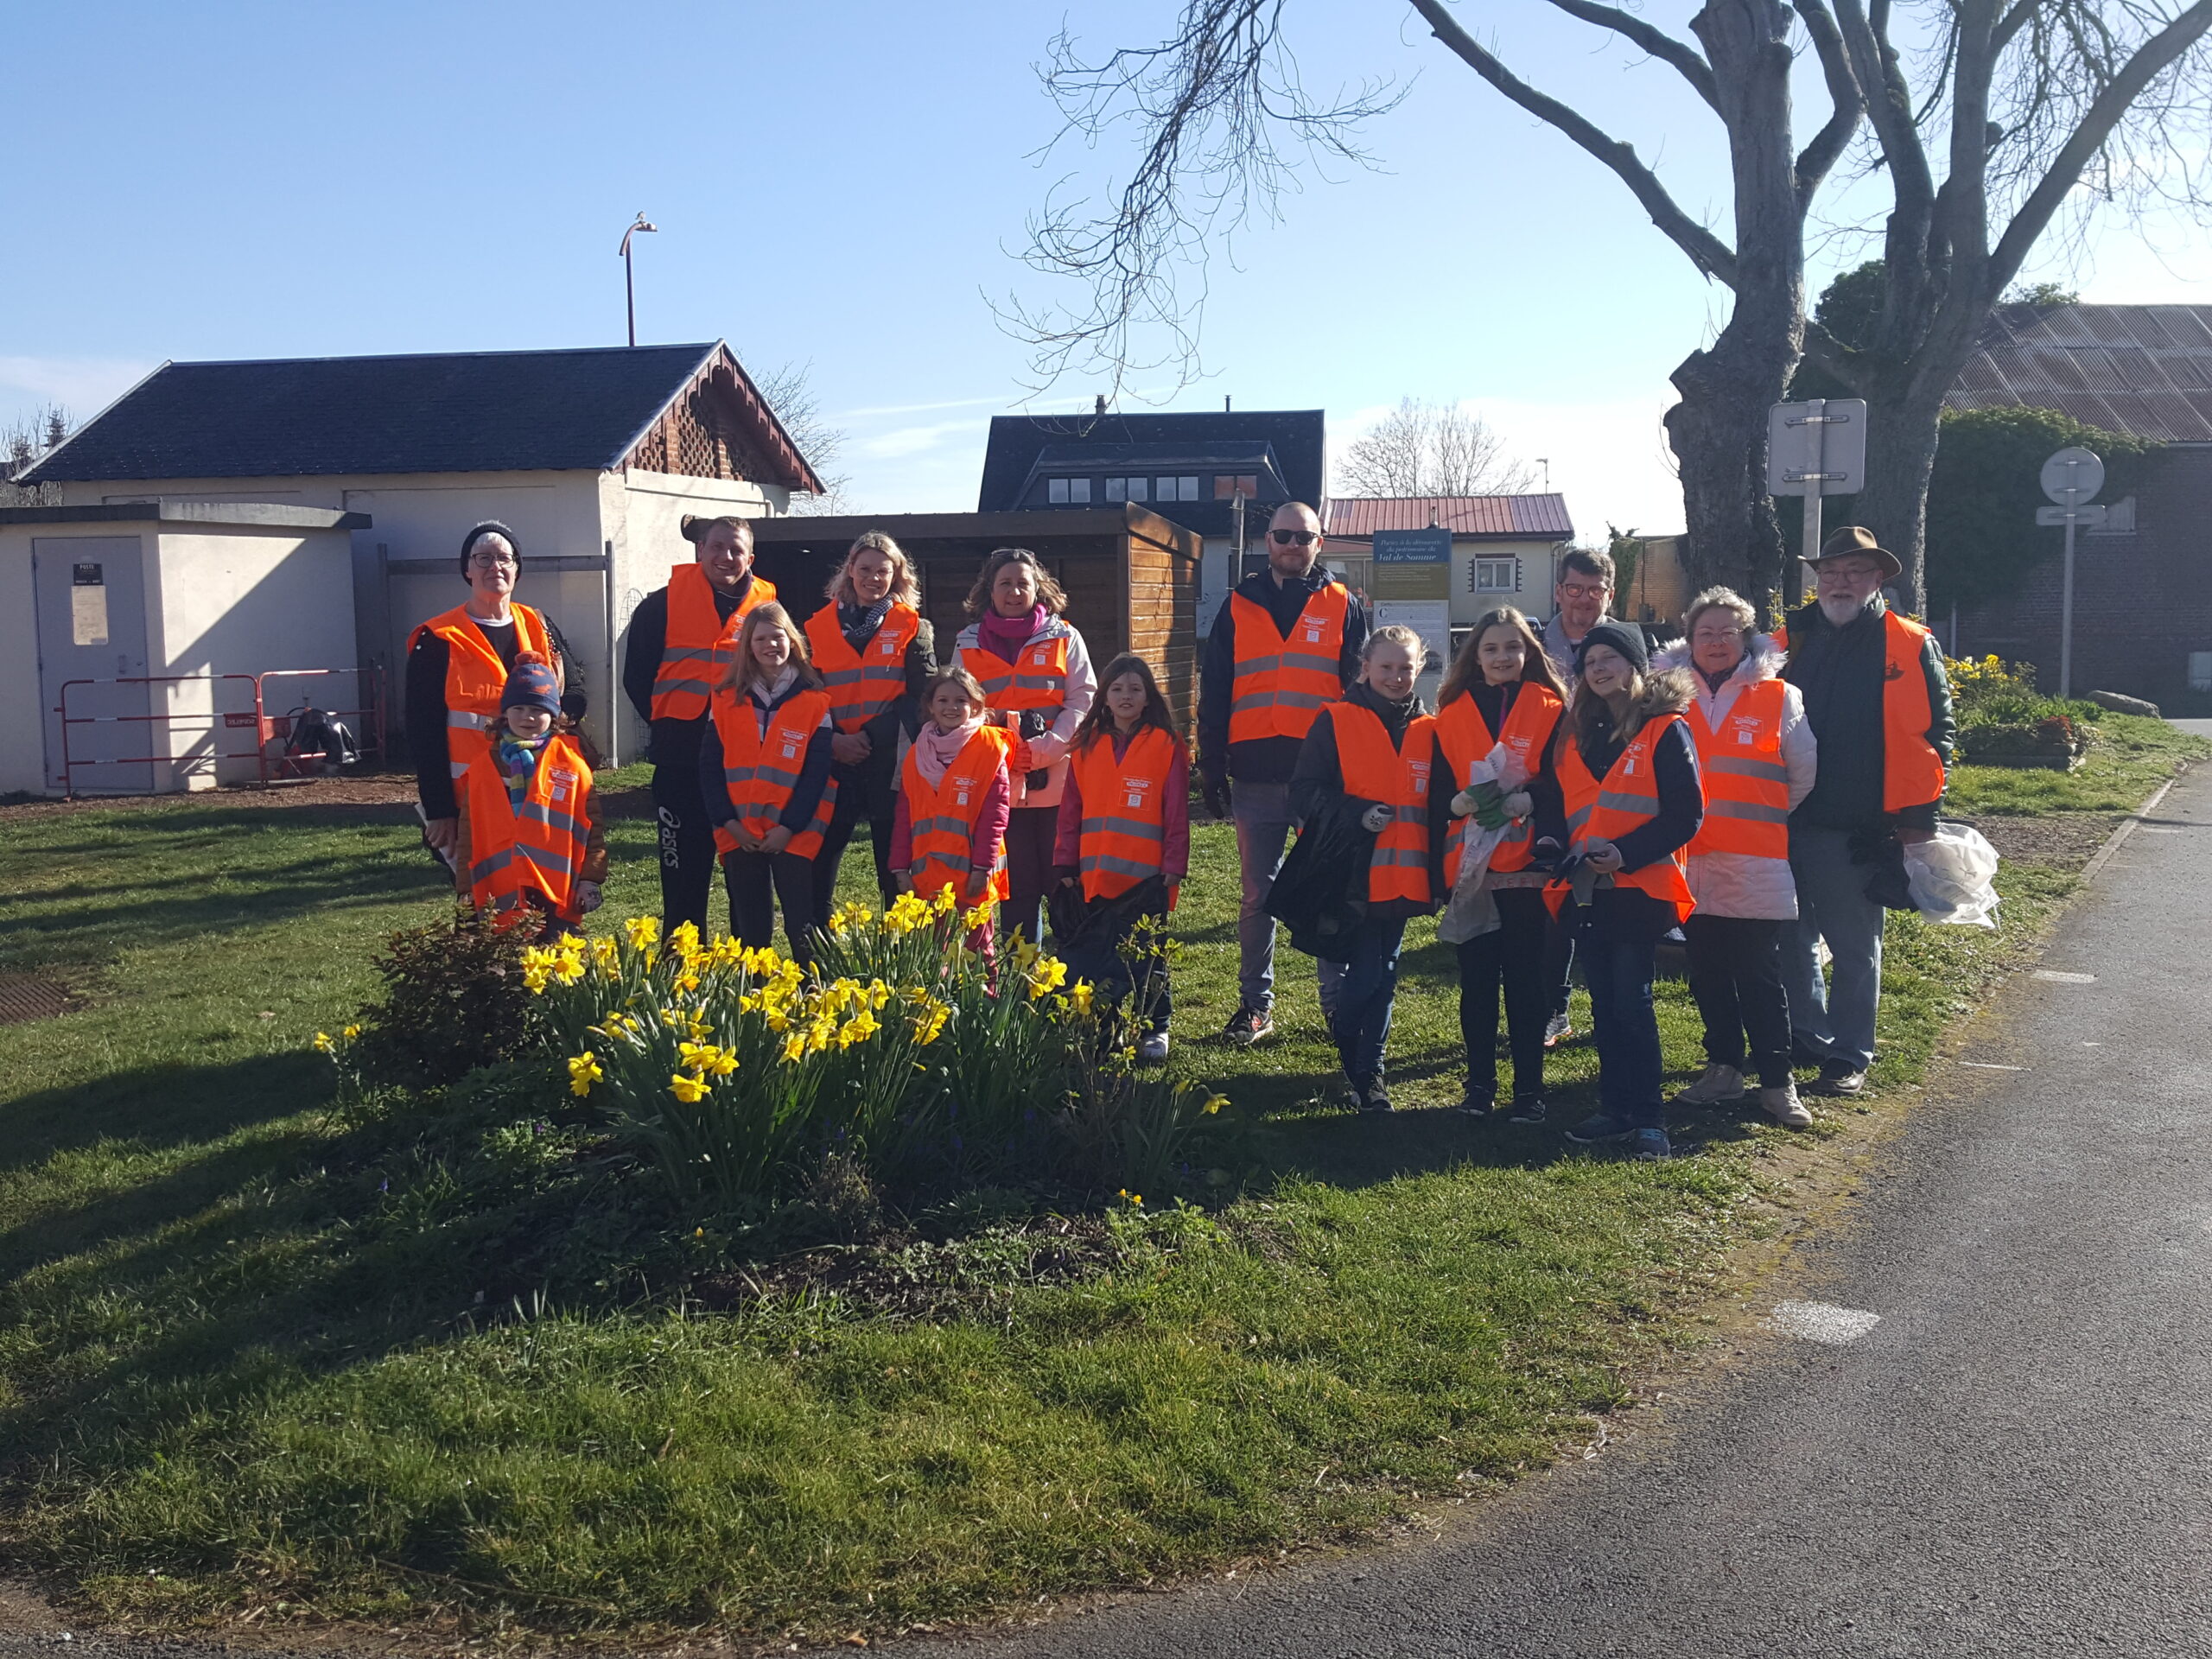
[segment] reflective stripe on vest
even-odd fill
[[[1782,681],[1771,678],[1743,685],[1717,731],[1708,728],[1702,705],[1694,702],[1686,719],[1699,759],[1707,807],[1699,834],[1689,845],[1689,855],[1723,852],[1784,860],[1788,859],[1789,774],[1782,756],[1781,729],[1788,689]]]
[[[1621,836],[1656,817],[1660,805],[1653,755],[1657,740],[1669,725],[1681,721],[1680,715],[1668,714],[1653,716],[1625,747],[1601,781],[1592,777],[1571,734],[1560,747],[1557,772],[1565,802],[1573,849],[1582,851],[1590,840],[1600,838],[1617,844]],[[1635,872],[1616,872],[1613,885],[1641,891],[1672,907],[1677,923],[1688,918],[1694,906],[1684,871],[1686,850],[1681,849]],[[1546,899],[1556,916],[1569,896],[1567,883],[1555,881],[1546,886]]]
[[[915,750],[910,749],[901,766],[901,785],[908,810],[911,849],[908,873],[914,893],[926,899],[950,886],[964,903],[975,825],[995,779],[1004,772],[1014,740],[1001,728],[982,727],[946,769],[940,785],[931,785],[922,775]],[[985,894],[991,899],[1004,899],[1009,892],[1002,836]]]
[[[920,616],[909,606],[893,604],[862,650],[855,651],[841,628],[835,601],[808,619],[805,627],[812,662],[830,696],[833,721],[841,732],[852,733],[895,703],[906,692],[906,651],[919,632]]]
[[[530,890],[542,894],[557,917],[572,925],[581,919],[574,891],[588,851],[593,774],[572,738],[557,734],[548,738],[518,804],[511,798],[494,751],[488,743],[467,770],[464,787],[467,808],[467,874],[471,900],[480,909],[499,913],[518,907]]]
[[[1565,705],[1556,695],[1541,683],[1522,682],[1507,715],[1503,734],[1491,734],[1471,694],[1454,698],[1437,716],[1436,741],[1455,793],[1465,786],[1475,765],[1488,759],[1493,748],[1502,741],[1532,777],[1541,769],[1541,756]],[[1488,868],[1505,874],[1525,868],[1532,857],[1532,832],[1527,821],[1515,821],[1492,851]],[[1446,836],[1444,880],[1448,889],[1457,883],[1463,844],[1470,818],[1453,817]]]
[[[444,693],[450,777],[458,781],[466,778],[477,757],[491,753],[491,734],[499,723],[508,668],[462,606],[421,623],[408,639],[408,653],[425,632],[436,634],[449,648]],[[540,613],[518,602],[510,607],[515,626],[517,652],[534,652],[550,663],[555,659],[549,631]]]
[[[710,710],[722,753],[723,779],[746,833],[759,839],[777,827],[804,771],[808,747],[830,712],[827,692],[810,689],[791,697],[769,715],[764,733],[759,709],[750,696],[716,696]],[[805,828],[793,836],[785,850],[808,860],[817,855],[835,809],[836,783],[833,775],[825,779],[823,793]],[[715,836],[719,851],[725,854],[739,849],[735,836],[728,828],[717,827]]]
[[[1231,743],[1282,736],[1304,738],[1320,709],[1342,698],[1340,664],[1351,594],[1342,584],[1332,582],[1309,597],[1286,639],[1266,608],[1240,594],[1232,594],[1229,608],[1234,652],[1229,735]]]
[[[1377,835],[1369,868],[1367,896],[1370,903],[1401,900],[1426,904],[1433,898],[1429,872],[1428,804],[1434,757],[1434,718],[1422,715],[1408,723],[1401,746],[1394,747],[1381,718],[1361,705],[1347,702],[1332,706],[1326,717],[1332,721],[1344,789],[1348,795],[1381,804],[1390,810],[1390,820]]]
[[[715,604],[713,586],[696,563],[672,567],[668,586],[664,638],[650,705],[652,719],[694,720],[706,715],[715,683],[728,664],[746,614],[778,597],[775,585],[755,575],[734,613],[725,621]]]
[[[1948,784],[1944,763],[1926,734],[1934,719],[1923,661],[1925,642],[1933,637],[1929,629],[1888,609],[1885,613],[1885,677],[1882,695],[1884,756],[1883,810],[1891,813],[1940,800]],[[1779,626],[1773,636],[1785,652],[1789,648],[1787,628]]]
[[[1112,736],[1102,728],[1071,760],[1071,773],[1083,806],[1077,862],[1083,889],[1088,899],[1116,896],[1162,873],[1165,837],[1166,791],[1172,779],[1177,738],[1154,725],[1135,733],[1116,760]]]

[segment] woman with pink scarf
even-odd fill
[[[926,718],[901,764],[889,863],[900,887],[926,899],[950,887],[966,909],[1007,897],[1007,881],[1004,844],[1011,798],[1009,756],[1025,766],[1030,759],[1026,746],[1006,728],[986,723],[983,689],[964,668],[947,667],[932,675],[921,691]],[[992,931],[988,919],[978,931],[980,948],[988,948]]]

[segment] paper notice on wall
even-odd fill
[[[77,646],[105,646],[109,639],[106,591],[104,585],[75,585],[71,588],[73,644]]]
[[[1428,655],[1427,671],[1433,672],[1447,665],[1450,658],[1450,607],[1448,600],[1377,600],[1373,607],[1377,625],[1399,625],[1411,627],[1422,639]]]

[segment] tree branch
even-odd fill
[[[1862,118],[1865,104],[1841,34],[1823,0],[1794,0],[1794,9],[1805,25],[1822,67],[1834,109],[1828,120],[1799,155],[1796,162],[1797,205],[1801,216],[1808,211],[1815,194],[1847,146]]]
[[[1992,302],[2013,279],[2026,257],[2088,164],[2148,85],[2204,37],[2212,26],[2212,0],[2198,0],[2144,44],[2102,91],[2009,224],[1983,271],[1980,296],[1984,303]]]
[[[1837,379],[1861,397],[1870,396],[1871,378],[1865,366],[1864,355],[1835,339],[1816,319],[1808,315],[1804,322],[1803,358]]]
[[[1550,4],[1581,21],[1617,32],[1650,56],[1668,63],[1680,72],[1708,105],[1719,109],[1718,90],[1711,67],[1694,47],[1616,7],[1595,3],[1591,0],[1549,0]]]
[[[1409,0],[1438,38],[1505,97],[1558,130],[1618,175],[1644,207],[1656,227],[1679,247],[1701,272],[1733,288],[1736,279],[1735,253],[1712,232],[1683,213],[1653,173],[1637,157],[1632,145],[1611,137],[1576,111],[1520,80],[1460,25],[1440,0]]]
[[[1932,173],[1913,118],[1910,87],[1894,52],[1882,35],[1889,8],[1880,0],[1873,0],[1878,24],[1872,22],[1859,0],[1836,0],[1836,13],[1858,85],[1893,181],[1892,187],[1900,210],[1923,222],[1935,194]]]

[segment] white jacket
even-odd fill
[[[1799,909],[1788,861],[1740,853],[1713,852],[1691,855],[1686,874],[1699,912],[1724,917],[1764,919],[1796,919]],[[1688,670],[1695,683],[1698,710],[1708,730],[1717,729],[1745,686],[1778,677],[1786,659],[1770,635],[1755,636],[1750,651],[1733,673],[1715,692],[1690,661],[1687,642],[1655,656],[1652,669],[1680,667]],[[1797,689],[1785,684],[1780,735],[1782,756],[1788,772],[1788,802],[1793,810],[1814,788],[1818,747]]]

